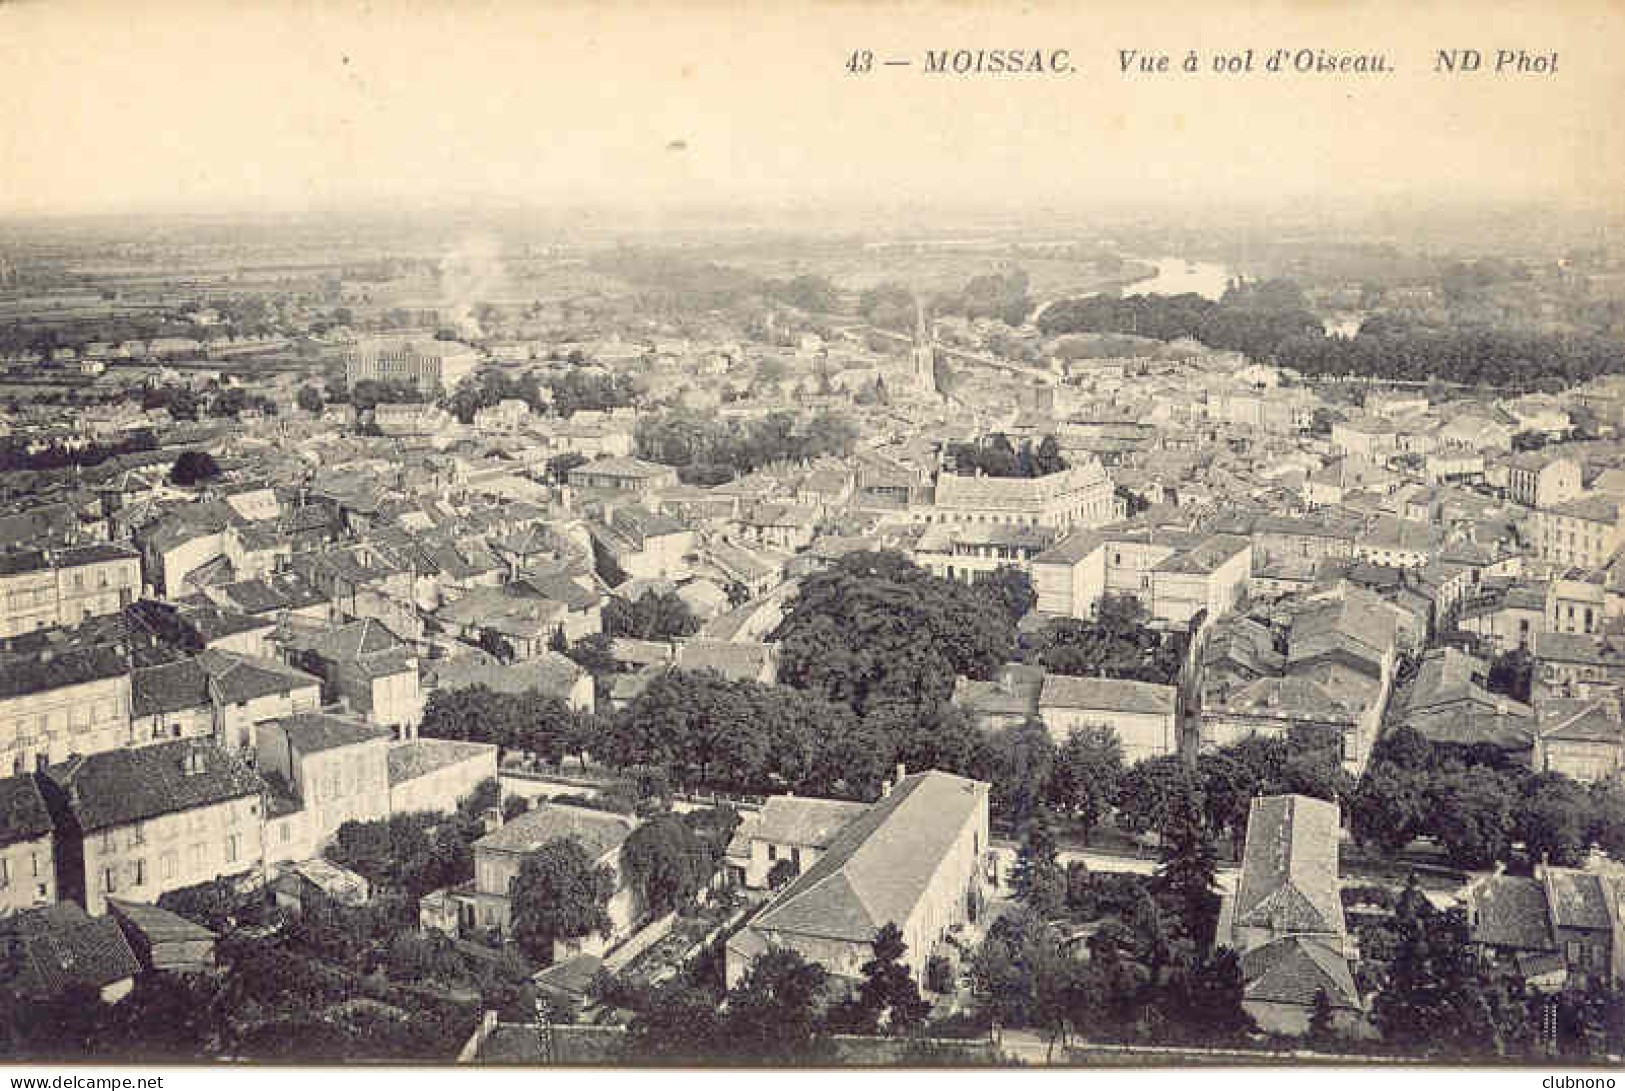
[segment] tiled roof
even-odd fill
[[[1501,874],[1487,877],[1468,888],[1467,897],[1472,937],[1476,942],[1497,947],[1542,951],[1557,949],[1549,923],[1546,895],[1541,883],[1533,878]]]
[[[1391,612],[1373,595],[1350,591],[1343,599],[1317,605],[1295,616],[1290,630],[1288,646],[1288,662],[1294,663],[1315,657],[1336,648],[1347,650],[1376,666],[1395,643],[1395,621]]]
[[[1604,495],[1594,495],[1581,497],[1555,505],[1546,510],[1546,514],[1606,524],[1611,527],[1619,522],[1621,504],[1618,499]]]
[[[496,748],[493,744],[426,738],[420,738],[401,742],[389,748],[387,756],[389,781],[392,787],[430,774],[444,768],[490,755],[494,769]]]
[[[132,702],[131,713],[133,719],[159,714],[210,707],[206,672],[195,659],[187,658],[157,666],[136,668],[131,675]]]
[[[772,661],[773,645],[759,643],[693,639],[677,645],[676,664],[686,671],[711,670],[727,678],[738,680],[757,679]]]
[[[1233,713],[1250,713],[1283,718],[1322,721],[1352,722],[1357,712],[1310,679],[1294,676],[1281,677],[1267,676],[1256,679],[1239,690],[1232,692],[1218,704],[1225,711]]]
[[[388,729],[375,727],[362,722],[324,713],[299,713],[290,716],[272,719],[262,723],[261,729],[278,728],[284,732],[292,746],[304,755],[389,738],[393,735]]]
[[[0,967],[0,973],[10,972],[0,985],[23,996],[52,997],[74,986],[101,988],[139,974],[140,965],[116,920],[109,916],[92,918],[76,903],[67,901],[40,908],[21,911],[0,922],[0,941],[13,950],[9,966]]]
[[[1625,727],[1620,720],[1617,707],[1612,700],[1605,700],[1552,698],[1542,702],[1539,729],[1542,740],[1610,743],[1616,745],[1625,744]]]
[[[643,480],[672,474],[672,467],[648,462],[631,457],[608,457],[584,464],[572,470],[570,476],[607,476]]]
[[[208,649],[198,654],[196,660],[212,679],[224,703],[233,703],[313,687],[320,687],[321,679],[270,659],[244,655],[216,649]]]
[[[870,943],[880,927],[889,922],[906,922],[936,876],[959,833],[977,807],[985,804],[987,784],[935,771],[907,777],[838,833],[825,853],[757,916],[748,928],[752,931],[801,934]]]
[[[109,897],[106,901],[111,912],[150,942],[175,942],[211,940],[216,939],[216,933],[179,915],[151,904]]]
[[[50,814],[35,778],[27,774],[0,779],[0,847],[51,835],[53,828]]]
[[[1358,993],[1346,959],[1315,938],[1295,935],[1276,939],[1245,952],[1240,960],[1245,1000],[1311,1006],[1317,992],[1324,991],[1334,1008],[1360,1009]]]
[[[360,620],[314,633],[302,640],[296,641],[297,646],[304,647],[336,662],[357,659],[393,651],[404,646],[398,637],[382,623],[374,619],[365,618]]]
[[[856,802],[787,796],[773,796],[763,806],[752,836],[766,841],[824,849],[844,827],[868,809],[868,805]]]
[[[21,696],[115,677],[127,673],[128,667],[125,657],[118,648],[106,644],[40,655],[18,655],[0,656],[0,699]]]
[[[940,474],[936,482],[935,503],[938,508],[1025,510],[1037,507],[1061,495],[1088,487],[1106,479],[1100,464],[1092,460],[1059,473],[1032,478],[968,477],[947,473]]]
[[[1609,893],[1602,875],[1564,868],[1548,868],[1544,872],[1544,887],[1552,921],[1555,927],[1607,931],[1612,927],[1608,905]]]
[[[1235,897],[1235,920],[1238,925],[1252,924],[1276,931],[1321,932],[1342,936],[1344,924],[1337,879],[1338,863],[1339,808],[1337,804],[1301,795],[1279,795],[1253,799],[1249,813],[1242,866]]]
[[[1251,546],[1249,539],[1230,535],[1215,535],[1190,549],[1175,553],[1157,564],[1153,571],[1174,574],[1209,574]]]
[[[613,813],[551,803],[539,803],[536,807],[506,822],[499,828],[473,843],[476,853],[482,850],[521,853],[531,852],[556,839],[569,838],[580,842],[590,858],[596,861],[619,847],[638,824],[634,818]]]
[[[1625,646],[1609,637],[1551,631],[1535,631],[1532,655],[1538,661],[1550,661],[1598,666],[1625,667]]]
[[[238,798],[258,795],[264,787],[258,776],[211,741],[204,739],[184,739],[156,745],[76,757],[46,770],[47,780],[64,794],[83,831],[89,832]],[[196,755],[194,771],[187,771],[188,755]]]
[[[585,672],[581,667],[561,654],[548,650],[535,658],[508,665],[498,664],[484,656],[468,656],[425,664],[424,679],[429,688],[457,689],[481,685],[500,693],[519,694],[535,688],[544,694],[565,699]]]
[[[1050,674],[1045,677],[1039,701],[1040,708],[1058,708],[1114,711],[1145,714],[1168,715],[1173,713],[1175,691],[1173,687],[1133,680],[1084,677]]]
[[[217,588],[215,592],[226,597],[238,611],[249,614],[261,614],[286,610],[293,610],[328,602],[332,598],[293,572],[284,572],[261,579],[242,581]]]

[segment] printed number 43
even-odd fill
[[[845,66],[849,74],[858,74],[870,72],[872,66],[872,52],[868,50],[856,50],[850,56]]]

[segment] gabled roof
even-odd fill
[[[267,658],[243,655],[216,649],[207,649],[197,655],[196,660],[218,689],[222,703],[234,703],[321,685],[319,678]]]
[[[369,617],[347,624],[292,636],[286,643],[313,651],[332,661],[348,661],[391,652],[404,646],[400,639],[382,623]],[[295,630],[289,627],[290,635]]]
[[[179,915],[151,904],[112,897],[108,897],[106,901],[110,911],[129,929],[133,929],[149,942],[163,943],[211,940],[216,939],[216,933]]]
[[[1532,878],[1500,874],[1486,877],[1470,886],[1466,893],[1472,938],[1477,942],[1491,946],[1525,950],[1546,951],[1557,949],[1550,927],[1546,894],[1540,881]]]
[[[136,718],[191,709],[208,709],[210,705],[206,672],[195,659],[187,658],[156,666],[133,669],[131,676],[131,716]]]
[[[1232,535],[1214,535],[1189,549],[1174,553],[1156,565],[1153,571],[1171,574],[1210,574],[1245,550],[1250,549],[1250,539]]]
[[[293,748],[303,754],[308,754],[392,738],[392,733],[388,729],[376,727],[354,720],[323,713],[298,713],[293,715],[264,721],[260,729],[279,728],[287,737]]]
[[[1112,711],[1159,715],[1169,715],[1173,713],[1175,692],[1174,687],[1139,681],[1050,674],[1045,677],[1039,700],[1040,708],[1058,708]]]
[[[773,645],[763,643],[691,639],[676,646],[676,665],[688,671],[711,670],[727,678],[738,680],[757,679],[766,669],[773,659]]]
[[[1286,936],[1253,948],[1241,956],[1240,966],[1244,982],[1244,1000],[1312,1006],[1317,992],[1323,991],[1334,1008],[1360,1009],[1359,995],[1347,962],[1341,955],[1313,937]]]
[[[1335,803],[1293,794],[1255,798],[1250,807],[1241,872],[1235,897],[1235,924],[1266,927],[1276,932],[1344,934],[1344,923],[1337,878],[1338,864],[1339,807]]]
[[[39,908],[23,910],[0,922],[0,945],[10,948],[11,960],[0,960],[0,973],[11,970],[0,986],[24,996],[41,997],[54,996],[74,986],[101,988],[139,974],[140,965],[117,921],[111,916],[92,918],[77,903],[66,901]]]
[[[387,758],[389,780],[391,787],[425,776],[444,768],[490,755],[494,770],[496,747],[492,744],[419,737],[390,747]]]
[[[750,930],[800,934],[867,943],[886,922],[907,923],[975,809],[985,804],[988,785],[937,771],[907,777],[838,833],[824,854],[753,920]]]
[[[256,774],[208,739],[185,739],[143,747],[74,757],[45,771],[47,782],[59,791],[84,833],[249,796],[257,796],[265,787]]]
[[[1573,699],[1553,698],[1542,703],[1540,733],[1542,741],[1597,742],[1625,745],[1625,729],[1612,700]]]
[[[788,796],[773,796],[763,806],[753,832],[754,838],[777,843],[824,849],[846,825],[868,810],[868,805],[857,802]]]
[[[519,694],[535,688],[545,695],[566,699],[585,672],[580,666],[557,652],[546,650],[537,657],[508,665],[500,664],[483,655],[468,655],[456,659],[429,661],[424,664],[424,681],[429,688],[457,689],[481,685],[500,693]]]
[[[533,852],[549,842],[561,838],[569,838],[579,842],[594,862],[621,845],[638,824],[634,817],[553,803],[539,803],[536,807],[506,822],[499,828],[474,842],[473,850],[518,853]]]
[[[129,671],[126,659],[117,647],[106,645],[88,647],[37,655],[0,655],[0,699],[20,696],[117,677]]]

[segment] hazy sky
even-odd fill
[[[260,1],[252,5],[166,0],[137,5],[32,1],[0,5],[0,211],[288,209],[490,196],[526,201],[643,207],[725,201],[1074,202],[1141,197],[1225,201],[1258,196],[1483,195],[1617,201],[1625,190],[1625,128],[1612,117],[1625,99],[1625,3],[1435,4],[1422,16],[1395,2],[1189,3],[688,4],[596,6],[466,0]],[[1277,47],[1385,54],[1395,75],[1120,75],[1117,50],[1210,55],[1253,47],[1256,64]],[[1078,72],[1064,76],[952,77],[921,72],[925,49],[1066,48]],[[1556,76],[1442,76],[1431,72],[1437,48],[1557,50]],[[861,48],[916,63],[854,78],[844,71],[846,56]]]

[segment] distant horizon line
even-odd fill
[[[1236,199],[1215,196],[1105,197],[1073,202],[1051,197],[1001,201],[803,197],[667,200],[548,200],[491,195],[439,198],[388,198],[372,201],[340,200],[308,205],[144,205],[125,208],[0,208],[0,222],[41,220],[176,219],[278,219],[420,215],[618,215],[635,212],[687,217],[792,214],[814,208],[852,216],[903,215],[914,221],[946,215],[972,215],[983,218],[1023,219],[1054,215],[1080,218],[1210,211],[1219,205],[1231,213],[1286,208],[1358,214],[1451,211],[1468,214],[1517,209],[1541,209],[1557,215],[1603,215],[1625,217],[1625,197],[1589,195],[1566,200],[1524,195],[1426,195],[1395,192],[1362,196],[1287,194]]]

